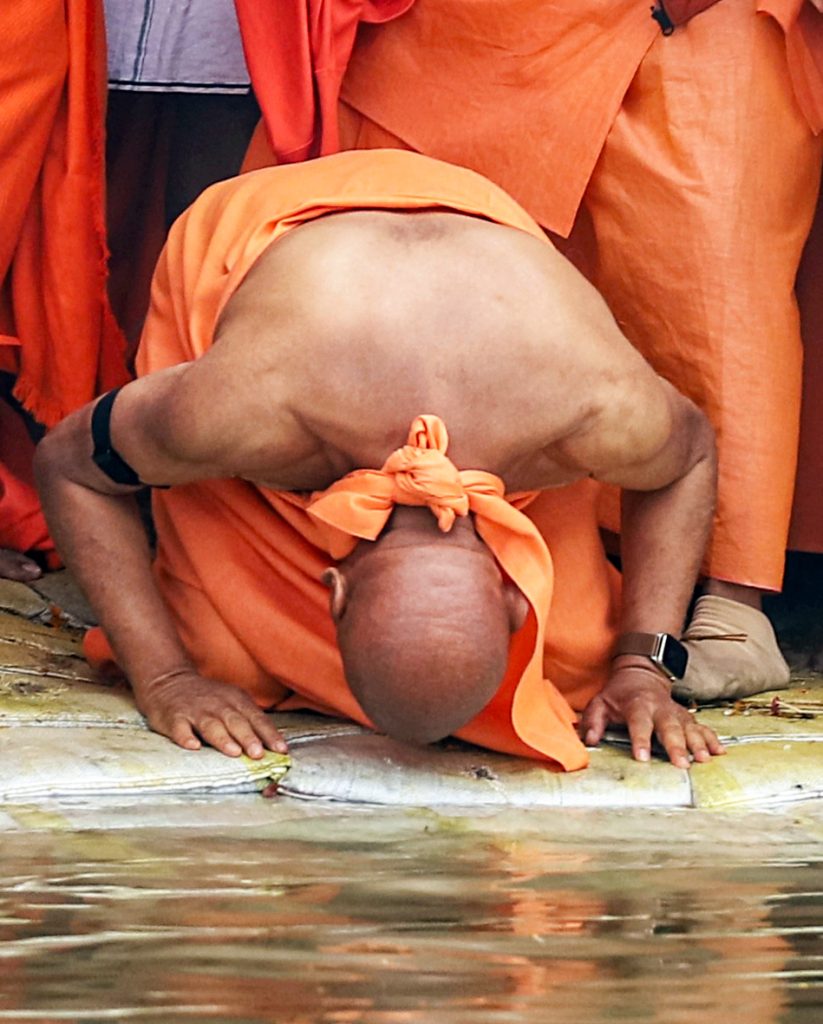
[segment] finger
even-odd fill
[[[653,720],[647,709],[638,707],[628,711],[625,717],[632,745],[633,756],[636,760],[644,762],[649,761],[651,754],[651,741],[653,729]]]
[[[586,708],[581,719],[581,730],[585,746],[596,746],[602,738],[608,725],[608,715],[604,702],[595,697]]]
[[[225,716],[224,720],[227,730],[242,747],[247,756],[257,759],[264,757],[266,747],[280,753],[286,753],[286,745],[279,733],[265,718],[261,713],[255,713],[249,717],[236,712]]]
[[[229,712],[224,715],[224,725],[228,733],[240,746],[246,755],[255,759],[261,759],[264,755],[263,744],[246,716],[239,712]]]
[[[726,748],[717,735],[711,728],[701,725],[702,732],[708,749],[712,755],[724,755],[726,752]]]
[[[172,741],[185,749],[194,750],[200,749],[202,745],[200,741],[195,734],[189,720],[182,716],[176,716],[172,721],[171,728],[167,730],[163,729],[156,729],[169,736]],[[150,723],[154,729],[154,724]]]
[[[264,748],[279,753],[287,753],[287,744],[268,716],[255,704],[249,698],[247,706],[245,702],[230,713],[241,716],[244,725],[252,729],[260,750],[260,754],[250,754],[247,744],[232,728],[231,730],[236,739],[242,743],[247,754],[254,757],[263,757]],[[225,721],[229,720],[227,715]]]
[[[222,753],[234,757],[239,756],[243,751],[241,745],[229,734],[222,721],[216,718],[211,717],[202,719],[196,723],[197,730],[203,739]]]
[[[704,731],[698,723],[693,721],[685,726],[685,733],[687,745],[695,761],[702,763],[708,762],[712,756],[707,744],[707,740]]]
[[[663,746],[672,764],[678,767],[688,769],[691,765],[687,744],[685,732],[682,724],[676,720],[667,716],[663,724],[658,726],[655,731],[660,742]]]
[[[272,751],[284,754],[288,752],[288,746],[284,738],[265,713],[260,713],[254,724],[258,735],[262,740],[266,748]]]

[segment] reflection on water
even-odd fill
[[[492,827],[431,815],[395,820],[381,812],[336,810],[330,818],[309,808],[302,821],[286,821],[280,829],[166,830],[5,834],[0,858],[0,1021],[202,1020],[207,1021],[354,1024],[550,1022],[554,1024],[706,1024],[819,1024],[823,1018],[823,853],[746,836],[745,819],[714,818],[699,841],[683,841],[676,814],[667,841],[658,815],[654,842],[644,842],[644,817],[628,815],[608,839],[579,814],[577,835],[558,837],[553,822],[559,812],[531,819],[527,833],[495,820]]]

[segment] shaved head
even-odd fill
[[[429,510],[403,508],[396,511],[391,527],[376,543],[360,545],[354,555],[326,575],[332,589],[332,607],[346,679],[362,708],[377,727],[396,738],[425,744],[448,736],[475,717],[496,693],[506,673],[511,633],[522,624],[527,608],[523,595],[504,580],[488,548],[478,538],[469,519],[459,520],[450,534],[440,533]]]

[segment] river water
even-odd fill
[[[647,813],[594,811],[508,812],[469,817],[439,813],[338,807],[252,797],[186,804],[186,827],[141,827],[139,806],[112,808],[108,827],[85,827],[81,808],[71,829],[60,828],[60,813],[32,812],[31,827],[3,832],[0,856],[0,1021],[203,1021],[293,1024],[464,1024],[613,1024],[619,1022],[658,1024],[822,1024],[823,1012],[823,814],[820,808],[737,816],[688,811]]]

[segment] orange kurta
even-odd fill
[[[718,578],[771,589],[780,588],[793,489],[800,403],[801,345],[793,282],[813,214],[820,173],[821,79],[823,15],[796,0],[722,0],[664,38],[645,5],[634,0],[589,0],[542,5],[526,0],[418,0],[408,13],[387,25],[362,29],[341,94],[350,111],[343,145],[400,145],[472,167],[503,186],[547,229],[570,237],[566,250],[603,293],[628,337],[659,371],[706,409],[717,431],[720,451],[720,498],[714,536],[705,569]]]
[[[39,421],[49,426],[105,389],[126,379],[121,335],[109,311],[106,295],[102,132],[105,73],[102,3],[98,0],[18,0],[0,6],[0,298],[0,369],[16,375],[15,395]],[[16,516],[11,496],[24,493],[15,486],[6,486],[0,523],[13,524]],[[17,530],[0,530],[0,546],[18,546]],[[20,506],[20,515],[28,524],[32,512],[30,496]],[[11,468],[6,464],[6,484],[10,482]]]
[[[262,706],[309,707],[368,723],[345,682],[321,573],[352,545],[349,536],[376,537],[397,493],[378,468],[351,475],[319,496],[275,492],[238,480],[210,481],[154,492],[154,508],[159,540],[155,572],[184,642],[202,673],[243,685]],[[174,226],[155,275],[151,307],[138,357],[140,375],[198,357],[212,346],[218,314],[261,253],[287,232],[309,220],[340,210],[442,208],[484,217],[543,238],[541,230],[507,194],[476,174],[413,154],[390,150],[351,153],[254,172],[210,188]],[[458,735],[495,749],[550,759],[568,770],[584,767],[588,758],[572,726],[575,716],[604,683],[615,632],[616,580],[600,545],[595,512],[596,489],[590,482],[540,495],[523,514],[501,496],[502,483],[485,472],[460,473],[479,529],[505,571],[527,596],[532,610],[525,626],[513,639],[508,673],[494,701]],[[425,419],[412,440],[419,448],[445,448],[443,428]]]

